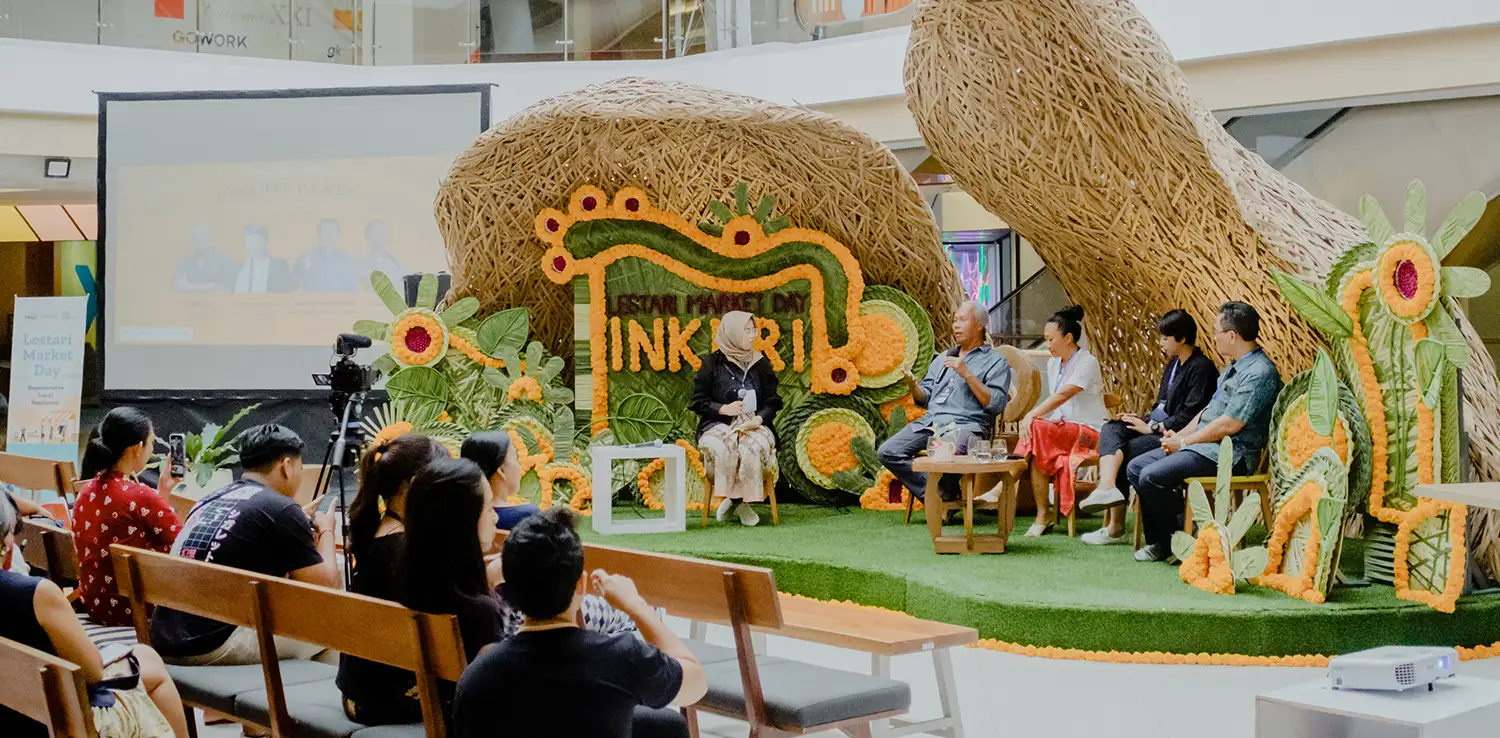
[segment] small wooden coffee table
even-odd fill
[[[937,460],[921,457],[914,461],[913,470],[928,474],[924,506],[928,528],[933,540],[935,552],[941,554],[1004,553],[1008,537],[1013,527],[1020,480],[1029,467],[1025,459],[981,461],[961,456],[946,460]],[[973,525],[975,509],[996,510],[999,514],[997,534],[975,534]],[[964,536],[947,536],[943,534],[943,520],[949,507],[963,507],[965,532]],[[944,474],[960,475],[961,501],[943,502],[938,484]],[[1003,482],[1002,493],[998,503],[976,501],[975,497],[993,487],[996,482]]]

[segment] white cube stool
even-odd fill
[[[664,444],[657,446],[591,446],[592,470],[593,529],[601,534],[681,532],[686,530],[686,454],[683,448],[674,444]],[[615,521],[612,516],[612,465],[614,461],[626,459],[659,459],[665,459],[664,480],[661,496],[665,514],[664,518],[633,521]]]
[[[1257,696],[1256,705],[1256,738],[1325,738],[1329,736],[1347,736],[1351,738],[1468,738],[1495,735],[1500,725],[1500,681],[1457,676],[1434,684],[1431,693],[1425,687],[1399,692],[1336,690],[1329,687],[1326,680],[1295,685]]]

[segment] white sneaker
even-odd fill
[[[736,510],[740,521],[745,526],[753,526],[757,525],[760,519],[758,515],[750,504],[746,503],[742,503]]]
[[[974,498],[976,502],[993,503],[997,503],[1000,501],[998,488],[992,488],[991,490]]]
[[[729,498],[725,498],[716,510],[715,517],[717,521],[722,522],[726,521],[728,515],[736,500]]]
[[[1083,542],[1088,545],[1119,545],[1127,543],[1129,538],[1123,531],[1121,535],[1113,537],[1109,535],[1107,527],[1102,527],[1094,531],[1079,536]]]
[[[1093,515],[1116,506],[1125,504],[1126,500],[1125,496],[1116,488],[1101,489],[1095,490],[1078,504],[1079,510],[1088,515]]]

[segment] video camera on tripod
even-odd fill
[[[338,335],[334,345],[334,355],[328,374],[312,374],[315,385],[328,387],[330,408],[339,421],[338,428],[331,434],[322,470],[316,487],[315,496],[325,495],[339,502],[346,552],[349,546],[346,496],[343,473],[345,469],[357,468],[361,451],[365,442],[361,419],[365,400],[379,374],[376,369],[356,363],[353,357],[358,349],[371,347],[372,341],[367,337],[347,333]],[[328,495],[335,475],[339,481],[338,496]],[[347,582],[352,575],[347,557],[345,563]]]

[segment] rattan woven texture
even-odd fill
[[[436,218],[448,250],[456,297],[475,296],[485,311],[519,305],[530,306],[532,335],[563,356],[572,354],[574,307],[572,291],[548,282],[539,268],[543,245],[534,235],[534,219],[541,208],[566,206],[569,195],[580,185],[593,184],[611,192],[627,184],[644,188],[658,207],[700,220],[710,199],[732,203],[735,184],[748,183],[752,205],[767,194],[777,197],[777,212],[798,226],[823,231],[847,245],[860,262],[866,283],[890,285],[909,293],[932,314],[941,345],[961,292],[956,271],[945,256],[932,214],[921,199],[914,181],[887,148],[832,116],[686,84],[626,78],[541,101],[485,132],[456,162],[439,188]]]
[[[1118,392],[1144,408],[1154,394],[1161,361],[1153,346],[1155,318],[1174,306],[1189,309],[1201,326],[1211,326],[1216,306],[1228,299],[1245,300],[1263,315],[1262,341],[1286,377],[1309,367],[1322,338],[1280,298],[1270,274],[1272,267],[1320,281],[1340,251],[1366,238],[1358,220],[1310,194],[1237,144],[1191,94],[1185,78],[1154,30],[1128,0],[923,0],[913,24],[906,63],[907,102],[930,149],[975,198],[1033,242],[1044,260],[1055,269],[1068,295],[1088,310],[1084,325]],[[1471,466],[1479,479],[1500,480],[1500,417],[1494,363],[1458,310],[1472,352],[1465,376],[1466,426],[1472,443]],[[1500,570],[1499,545],[1487,551],[1491,571]]]

